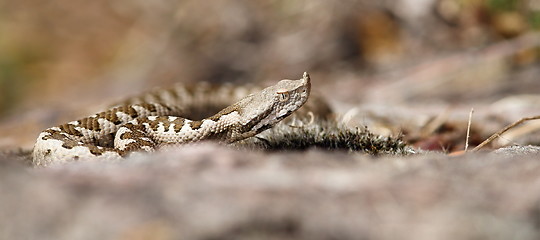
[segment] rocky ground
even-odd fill
[[[84,162],[45,169],[35,169],[4,159],[0,164],[0,178],[1,208],[0,231],[3,239],[397,239],[535,239],[539,237],[540,165],[537,153],[513,155],[490,153],[471,154],[461,157],[451,157],[438,153],[433,153],[401,157],[375,157],[364,154],[311,150],[299,153],[279,153],[269,154],[233,150],[211,144],[201,144],[196,146],[187,146],[142,158],[131,159],[117,163]]]

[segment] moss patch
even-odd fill
[[[400,136],[396,137],[385,137],[376,135],[370,132],[366,127],[350,128],[337,123],[333,121],[323,121],[315,123],[309,124],[302,126],[293,126],[281,124],[255,137],[236,143],[237,146],[255,148],[261,148],[269,151],[292,150],[304,150],[312,148],[327,150],[342,150],[356,152],[362,152],[374,155],[383,154],[392,154],[405,155],[414,153],[413,149],[407,146]]]

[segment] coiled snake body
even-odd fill
[[[248,95],[217,113],[201,120],[191,120],[179,116],[190,111],[199,99],[205,96],[194,97],[185,89],[170,90],[160,94],[153,94],[150,101],[144,98],[133,103],[124,105],[75,121],[49,128],[40,133],[34,146],[33,153],[33,163],[37,166],[42,166],[73,161],[80,159],[97,159],[101,160],[118,159],[134,151],[144,151],[149,152],[162,145],[188,143],[208,139],[213,139],[228,143],[238,141],[255,135],[271,127],[301,107],[307,100],[310,94],[311,86],[309,74],[305,73],[300,80],[281,80],[275,85],[266,88],[258,92]]]

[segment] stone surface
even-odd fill
[[[138,156],[116,163],[82,162],[42,169],[29,168],[17,160],[2,158],[0,167],[0,239],[288,239],[539,239],[540,162],[537,154],[513,157],[484,154],[466,155],[458,158],[437,154],[427,154],[404,157],[373,157],[368,155],[309,150],[305,152],[273,153],[247,152],[205,143],[169,149],[159,154]]]

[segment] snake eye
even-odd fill
[[[288,100],[290,96],[288,91],[284,90],[279,90],[277,91],[278,97],[280,102],[284,102]]]

